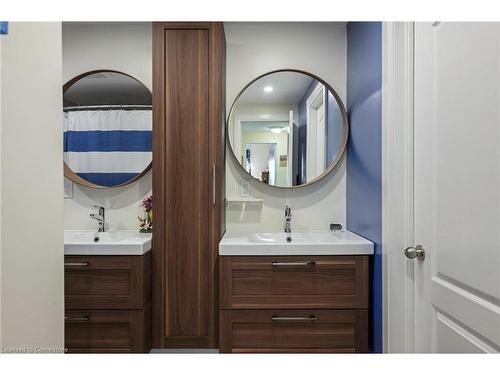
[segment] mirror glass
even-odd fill
[[[330,87],[307,73],[291,70],[284,70],[266,74],[251,82],[240,94],[235,101],[229,116],[227,133],[233,154],[243,169],[254,178],[269,185],[281,187],[292,187],[307,184],[320,179],[335,167],[345,151],[348,129],[346,112],[338,94]]]
[[[152,95],[148,88],[138,80],[126,74],[113,71],[94,71],[77,76],[64,86],[63,103],[64,127],[64,151],[65,175],[73,181],[89,187],[113,187],[125,185],[139,178],[151,167],[152,157]]]
[[[337,93],[330,87],[304,72],[287,70],[269,73],[256,79],[243,90],[234,102],[228,121],[228,138],[234,156],[243,169],[254,178],[269,185],[281,187],[292,187],[308,184],[321,178],[334,168],[344,153],[347,141],[348,129],[347,118],[344,107]]]

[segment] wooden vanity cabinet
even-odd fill
[[[368,344],[367,327],[368,313],[366,309],[340,310],[300,310],[296,309],[284,310],[220,310],[220,351],[226,353],[347,353],[366,352]]]
[[[158,348],[217,348],[217,301],[218,245],[224,231],[224,157],[225,153],[224,72],[225,41],[222,23],[200,22],[156,22],[153,27],[153,187],[155,203],[155,224],[153,230],[153,347]]]
[[[69,353],[148,353],[151,348],[151,304],[147,308],[139,310],[66,310],[65,317],[65,346]]]
[[[152,260],[151,251],[141,256],[65,256],[65,347],[69,353],[148,353],[151,348],[151,278]]]
[[[221,256],[220,261],[220,276],[219,347],[222,352],[245,353],[294,353],[298,352],[343,353],[368,352],[368,311],[369,301],[368,278],[368,256],[262,256]]]

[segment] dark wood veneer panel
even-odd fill
[[[68,270],[65,274],[65,284],[67,287],[68,294],[75,295],[90,295],[111,296],[115,295],[130,296],[131,292],[130,275],[130,270],[95,270],[75,269],[73,270]]]
[[[153,241],[153,347],[202,348],[217,347],[217,265],[218,243],[223,233],[224,127],[223,99],[224,37],[221,23],[197,23],[168,22],[154,23],[153,38],[153,187],[155,193],[155,221]],[[212,183],[215,172],[215,187]]]
[[[367,321],[368,317],[367,310],[309,310],[221,310],[221,316],[220,329],[221,351],[239,353],[272,353],[329,352],[334,353],[367,352]],[[284,317],[315,317],[315,321],[273,321],[273,316]]]
[[[69,319],[65,320],[65,344],[69,352],[82,353],[138,353],[149,352],[151,348],[151,251],[141,256],[65,256],[65,263],[88,263],[87,266],[70,265],[65,267],[65,316]]]
[[[87,266],[71,265],[65,266],[65,308],[70,309],[142,309],[145,303],[151,299],[149,288],[144,283],[144,274],[150,275],[151,259],[151,252],[141,256],[65,256],[65,264],[72,264],[87,263]]]
[[[148,335],[146,331],[150,320],[148,313],[149,309],[143,310],[66,310],[65,315],[68,319],[65,323],[65,345],[69,353],[134,353],[149,352],[151,346],[148,340]],[[89,320],[81,321],[71,319],[80,319],[85,317]]]
[[[226,309],[302,308],[368,308],[368,256],[308,256],[270,257],[221,257],[220,274],[220,307]],[[310,266],[295,266],[273,267],[272,262],[292,263],[297,262],[315,262]]]
[[[167,276],[166,300],[168,308],[164,318],[167,322],[165,336],[208,336],[207,293],[209,254],[208,212],[205,206],[209,199],[209,168],[207,164],[206,149],[208,141],[208,30],[165,30],[166,72],[165,106],[166,110],[166,150],[167,154],[165,187],[168,198],[165,210],[167,215],[166,242],[167,255],[165,264]]]
[[[285,271],[280,272],[272,270],[264,270],[257,272],[254,270],[233,270],[233,278],[232,287],[234,296],[253,294],[257,291],[262,295],[291,295],[302,294],[327,295],[335,291],[335,295],[352,295],[356,294],[355,269],[328,270],[320,270],[307,272]]]

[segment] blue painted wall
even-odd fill
[[[350,125],[350,134],[347,152],[347,229],[375,242],[375,253],[371,260],[370,346],[373,352],[381,353],[383,349],[382,344],[382,264],[381,259],[382,221],[381,201],[382,197],[381,172],[381,132],[382,110],[381,92],[382,78],[382,49],[381,30],[382,26],[380,22],[352,22],[347,24],[347,108]]]

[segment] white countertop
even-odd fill
[[[83,230],[65,230],[64,235],[64,255],[142,255],[151,250],[152,234],[129,230],[109,231],[101,233],[95,231]]]
[[[345,230],[341,232],[319,231],[292,231],[291,235],[292,241],[287,243],[286,238],[286,234],[282,231],[259,232],[231,231],[226,232],[219,244],[219,255],[224,256],[275,256],[280,255],[284,256],[303,255],[372,255],[374,251],[374,243],[350,231]]]

